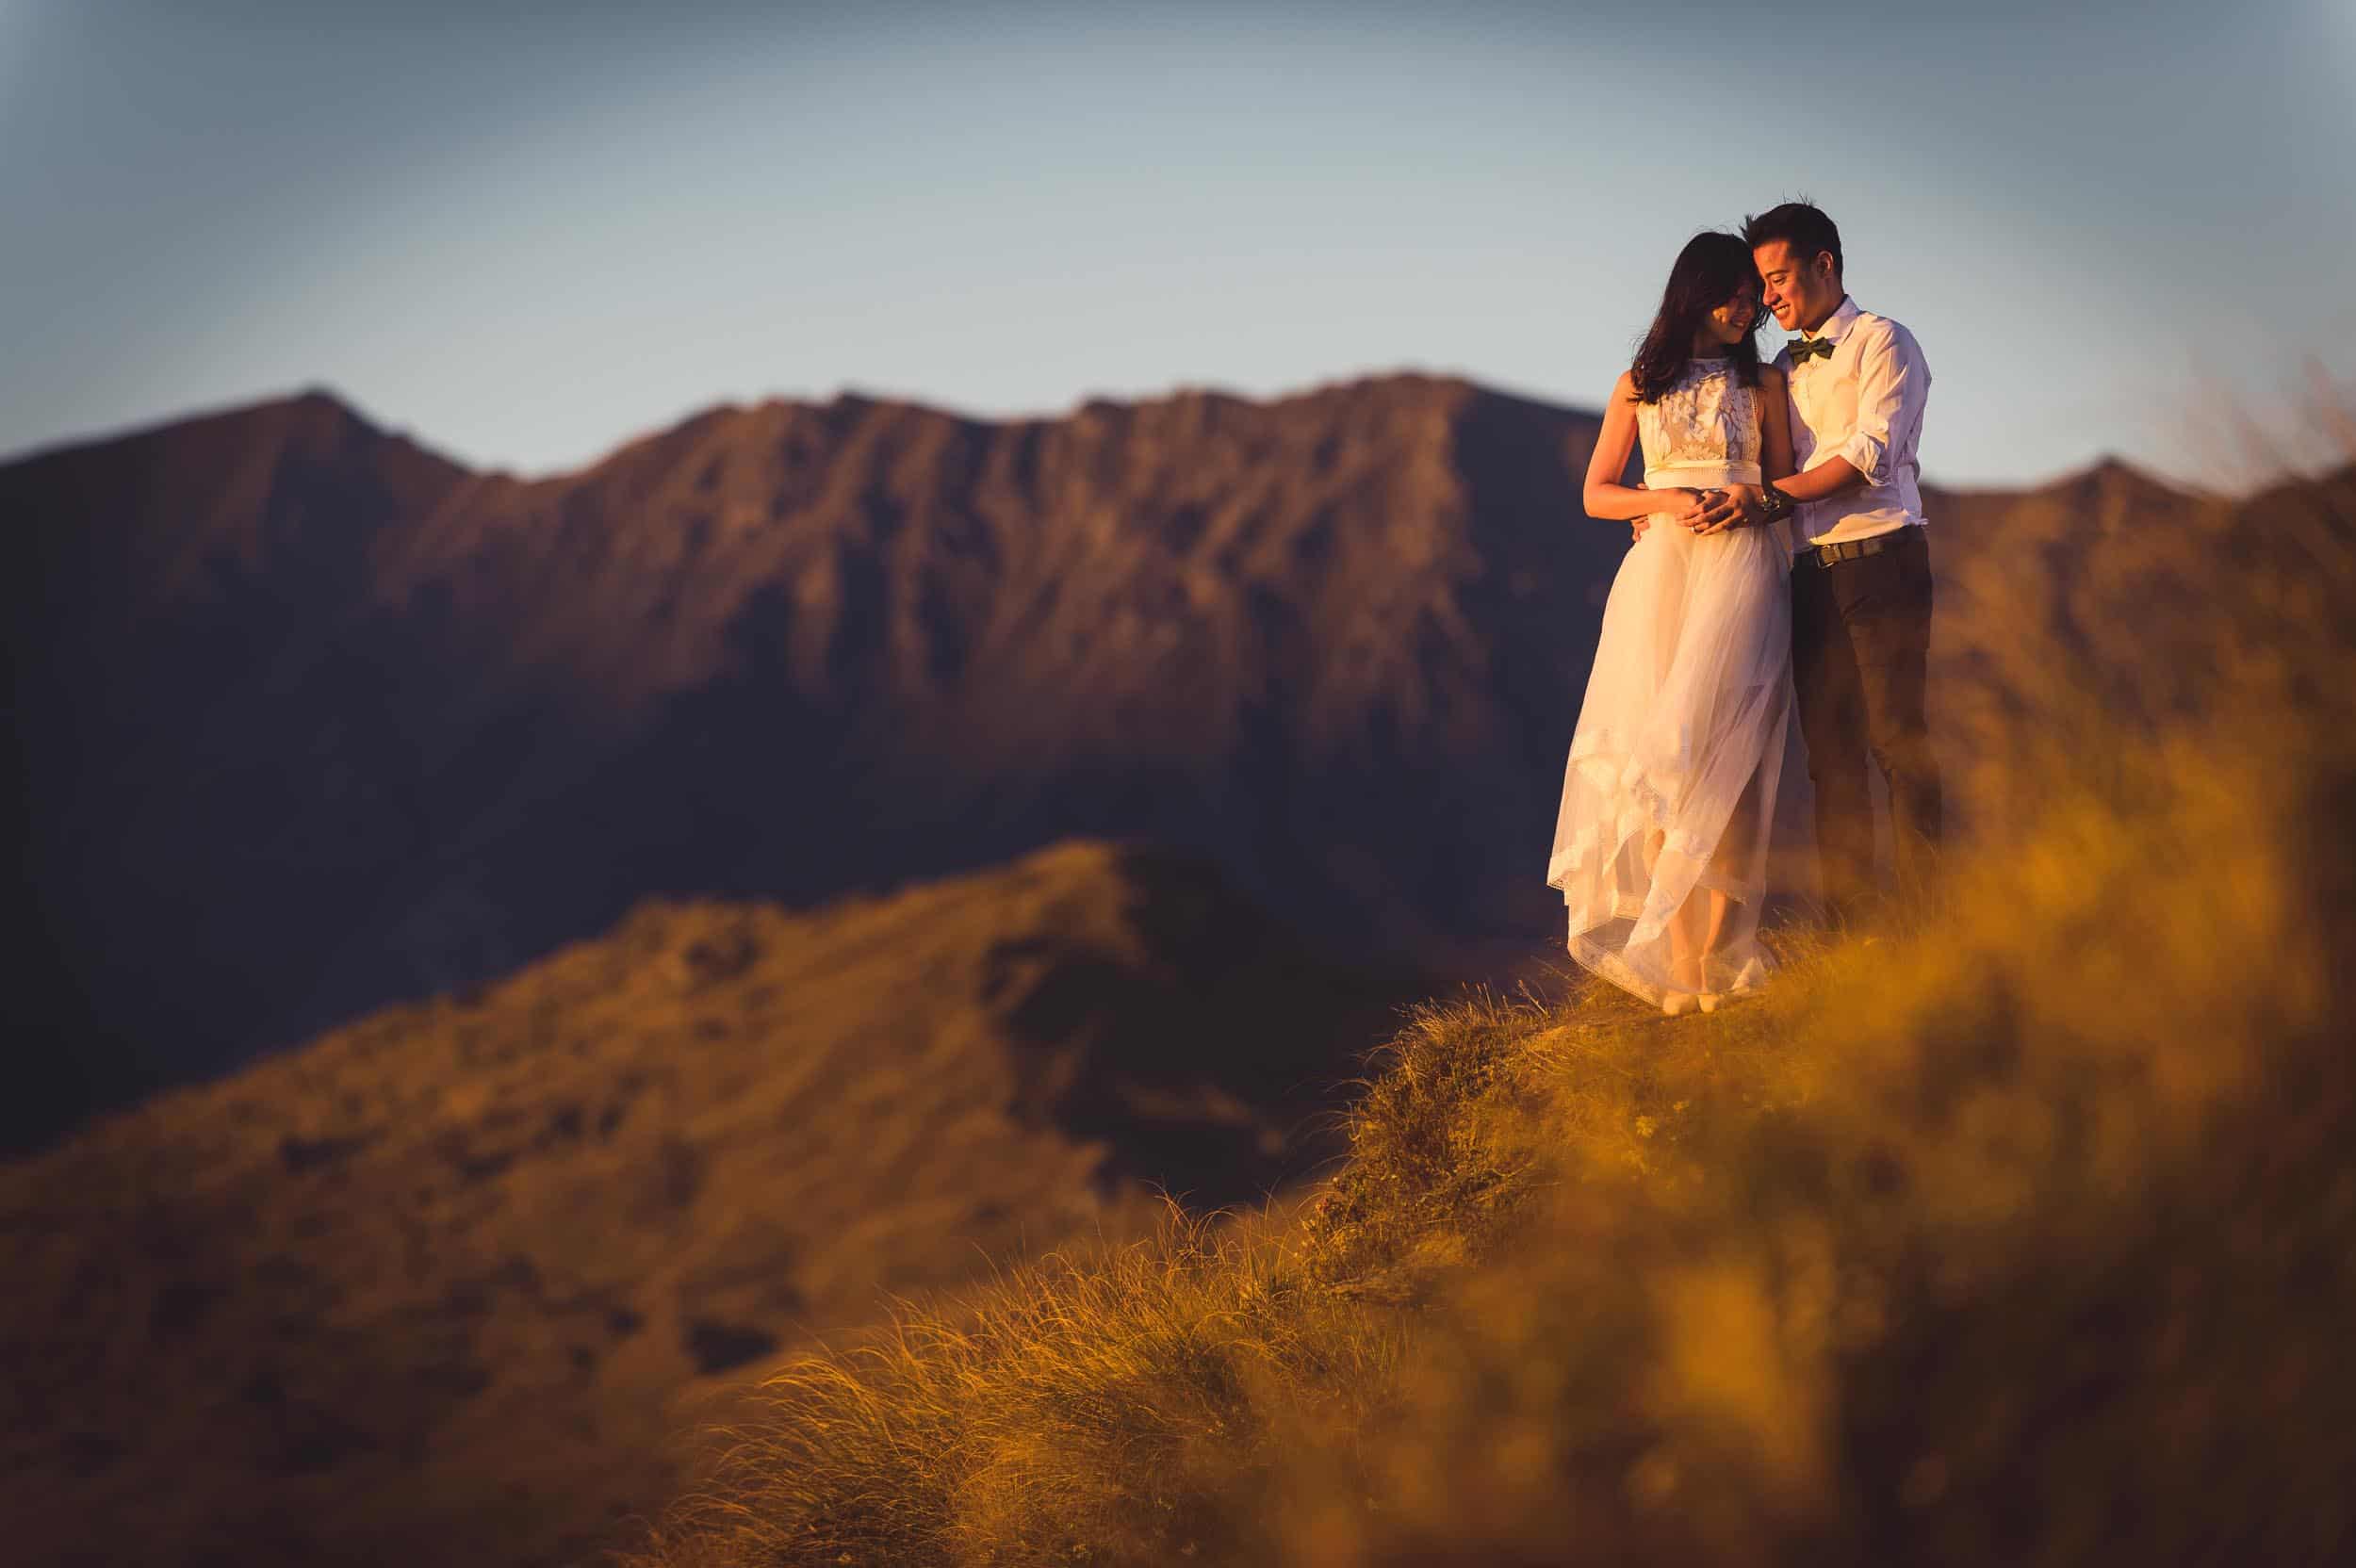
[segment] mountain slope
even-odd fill
[[[687,1456],[672,1440],[693,1417],[712,1418],[765,1358],[878,1315],[881,1294],[951,1283],[1082,1234],[1134,1234],[1149,1212],[1146,1178],[1206,1202],[1248,1200],[1333,1151],[1311,1114],[1389,1019],[1386,1002],[1429,981],[1336,964],[1273,925],[1197,856],[1075,841],[1005,867],[795,915],[755,903],[647,901],[608,935],[571,945],[476,994],[382,1011],[230,1077],[99,1119],[45,1154],[0,1167],[0,1232],[8,1236],[0,1499],[15,1548],[42,1562],[556,1562],[593,1546],[614,1518],[662,1502]]]
[[[396,437],[350,437],[347,510],[316,503],[310,468],[264,461],[288,423],[359,421],[309,398],[28,458],[0,468],[0,528],[33,566],[8,606],[33,858],[25,895],[59,952],[50,983],[11,998],[21,1026],[129,1041],[148,1080],[213,1070],[378,1004],[473,983],[610,923],[647,891],[748,893],[799,904],[1006,858],[1072,832],[1147,836],[1206,849],[1279,912],[1353,946],[1427,951],[1545,923],[1550,893],[1529,875],[1619,531],[1582,522],[1575,495],[1594,420],[1441,378],[1403,375],[1334,385],[1266,404],[1194,391],[1133,405],[1093,401],[1062,419],[991,423],[864,399],[712,409],[569,476],[466,475],[428,458],[398,485],[367,478]]]
[[[29,859],[19,913],[56,951],[8,1001],[9,1025],[44,1063],[77,1063],[112,1041],[114,1070],[15,1101],[0,1137],[34,1142],[86,1107],[234,1064],[383,1004],[472,985],[611,924],[646,893],[748,895],[799,905],[1014,857],[1068,833],[1145,837],[1207,851],[1261,903],[1339,944],[1481,974],[1549,947],[1560,901],[1539,875],[1599,612],[1628,535],[1578,504],[1595,418],[1443,377],[1399,373],[1258,402],[1197,389],[1130,404],[1097,399],[1060,418],[990,422],[866,398],[717,405],[566,475],[466,474],[315,394],[0,466],[0,541],[30,568],[6,576]],[[1934,496],[1942,573],[1996,597],[2066,583],[2108,495],[2151,482],[2109,467],[2037,492]],[[2029,529],[2036,549],[1982,546]]]
[[[6,640],[12,818],[25,829],[14,924],[39,939],[0,1013],[14,1049],[12,1093],[0,1116],[0,1147],[51,1130],[63,1113],[120,1100],[221,1058],[223,1037],[236,1038],[316,949],[322,905],[343,901],[393,854],[416,852],[417,835],[380,808],[411,770],[405,739],[428,722],[414,699],[437,688],[406,644],[355,639],[343,612],[366,594],[372,546],[467,482],[464,468],[372,427],[326,394],[314,392],[41,453],[0,468],[0,633]],[[176,1018],[213,1046],[195,1061],[172,1037]],[[255,894],[280,902],[276,916],[258,910]]]

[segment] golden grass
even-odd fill
[[[2332,565],[2330,547],[2356,536],[2345,478],[2337,489],[2266,498],[2078,581],[2072,612],[1975,629],[2006,654],[1983,707],[1982,852],[1958,858],[1934,901],[1864,942],[1783,931],[1789,965],[1766,999],[1670,1021],[1584,983],[1555,998],[1482,992],[1422,1006],[1373,1058],[1346,1118],[1351,1154],[1300,1213],[1166,1218],[1153,1237],[1018,1266],[975,1295],[911,1299],[877,1335],[796,1359],[760,1387],[762,1414],[630,1562],[662,1564],[1856,1562],[2313,1561],[2356,1547],[2356,1069],[2331,991],[2356,948],[2354,577]],[[2127,662],[2070,678],[2088,623],[2119,634],[2135,603],[2166,603],[2148,682]]]

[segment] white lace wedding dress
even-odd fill
[[[1546,882],[1562,891],[1568,910],[1568,951],[1582,965],[1657,1006],[1669,990],[1739,995],[1758,988],[1772,962],[1756,939],[1775,799],[1792,717],[1788,526],[1746,525],[1700,538],[1661,514],[1625,557],[1610,592],[1584,700],[1570,747]],[[1648,488],[1760,482],[1759,389],[1742,385],[1728,360],[1696,360],[1657,404],[1638,404],[1637,422]],[[1705,963],[1672,971],[1671,920],[1682,911],[1684,951],[1697,956],[1711,888],[1728,895],[1723,927]]]

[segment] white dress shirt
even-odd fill
[[[1829,357],[1816,355],[1795,368],[1787,345],[1774,362],[1788,374],[1795,472],[1831,456],[1842,456],[1865,477],[1865,485],[1820,501],[1801,503],[1793,514],[1795,542],[1811,545],[1861,539],[1926,522],[1920,495],[1917,449],[1931,374],[1912,333],[1895,320],[1861,310],[1845,293],[1840,307],[1808,338],[1824,337],[1835,345]]]

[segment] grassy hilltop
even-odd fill
[[[1373,1060],[1347,1119],[1351,1152],[1307,1204],[1217,1220],[1172,1212],[1153,1238],[1023,1264],[985,1290],[916,1301],[892,1323],[767,1377],[727,1457],[632,1560],[640,1568],[814,1563],[2034,1562],[2343,1560],[2356,1542],[2356,1065],[2334,988],[2356,956],[2355,490],[2347,472],[2118,546],[2056,605],[1971,622],[1991,679],[1968,708],[1983,741],[1972,784],[1983,836],[1933,908],[1867,942],[1786,933],[1790,971],[1768,999],[1707,1017],[1661,1020],[1598,988],[1430,1003]]]

